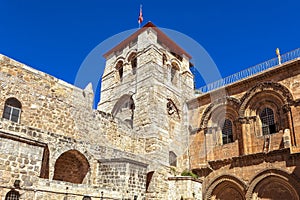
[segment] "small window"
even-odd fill
[[[174,63],[172,63],[171,70],[170,74],[171,72],[171,82],[174,84],[176,84],[176,80],[177,72],[179,69],[178,65]]]
[[[12,121],[15,122],[19,123],[20,122],[21,108],[22,107],[20,102],[15,98],[10,98],[6,100],[4,108],[3,117],[4,118]]]
[[[225,144],[232,143],[233,141],[233,135],[232,124],[231,120],[227,119],[225,119],[222,129],[222,138],[223,144]]]
[[[163,65],[165,65],[167,62],[167,57],[164,53],[163,55],[162,60],[163,61]]]
[[[172,151],[170,151],[169,154],[169,162],[170,166],[172,166],[176,167],[177,165],[177,155]]]
[[[134,52],[133,53],[132,52],[128,58],[128,62],[130,62],[132,70],[132,74],[134,75],[136,74],[137,66],[137,54],[138,53]]]
[[[123,62],[121,61],[119,61],[116,66],[116,70],[118,71],[118,76],[120,77],[118,77],[121,82],[123,78]]]
[[[5,199],[6,200],[19,200],[20,196],[20,193],[17,191],[13,189],[11,190],[6,194]]]
[[[137,59],[135,56],[131,61],[132,70],[132,74],[135,75],[136,74],[137,66]]]
[[[150,191],[148,190],[153,176],[154,172],[155,171],[152,171],[147,173],[146,182],[146,192]]]
[[[174,81],[176,74],[176,70],[173,66],[171,69],[171,82],[175,82]]]
[[[263,135],[266,135],[276,133],[276,127],[275,123],[273,110],[269,108],[264,108],[260,114],[260,118],[262,125],[262,131]]]

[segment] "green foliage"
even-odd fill
[[[188,170],[184,170],[181,174],[181,176],[190,176],[197,179],[198,177],[199,176],[193,173],[193,172]]]
[[[176,176],[176,168],[175,167],[171,167],[170,170],[173,175]]]

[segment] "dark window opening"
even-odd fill
[[[169,162],[170,166],[172,166],[176,167],[177,165],[177,155],[172,151],[170,151],[169,154]]]
[[[4,118],[14,122],[18,123],[20,122],[21,108],[22,107],[20,102],[15,98],[10,98],[6,100],[4,108],[3,117]]]
[[[132,71],[133,75],[137,74],[136,73],[137,65],[137,59],[135,56],[131,61]]]
[[[116,68],[118,72],[119,80],[122,81],[123,77],[123,62],[121,61],[119,61],[116,66]]]
[[[10,190],[7,194],[6,193],[5,200],[19,200],[20,196],[20,193],[14,189]]]
[[[129,56],[127,61],[131,63],[132,70],[132,74],[135,75],[136,74],[137,66],[137,53],[134,52],[129,55],[131,56]]]
[[[163,61],[163,65],[165,65],[167,61],[167,58],[165,54],[163,54],[162,61]]]
[[[222,138],[223,144],[225,144],[232,143],[233,141],[233,136],[232,123],[229,119],[225,119],[222,129]]]
[[[273,110],[269,108],[264,108],[260,114],[260,117],[262,125],[262,131],[263,135],[266,135],[276,133],[276,127],[275,123]]]
[[[146,182],[146,191],[147,193],[149,188],[154,172],[154,171],[149,172],[147,173]]]
[[[177,71],[173,66],[171,69],[171,82],[175,82],[174,81],[176,75],[176,71]]]
[[[41,178],[49,179],[49,150],[47,145],[44,149],[42,163],[40,175]]]
[[[182,56],[181,56],[174,52],[171,52],[171,54],[179,60],[182,61],[183,60]]]
[[[118,71],[120,80],[122,81],[123,77],[123,68],[124,67],[118,69]]]

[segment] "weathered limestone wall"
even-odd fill
[[[194,179],[191,177],[170,177],[169,180],[169,194],[168,199],[176,200],[174,199],[193,200],[202,200],[202,181],[198,180],[199,179]]]
[[[102,110],[106,112],[112,112],[120,104],[120,100],[126,95],[131,96],[134,102],[133,128],[139,136],[145,139],[145,146],[146,156],[156,161],[158,165],[150,165],[148,170],[153,170],[162,165],[169,165],[169,152],[172,151],[178,156],[178,159],[186,154],[188,145],[188,128],[186,115],[187,109],[184,111],[185,102],[193,97],[193,77],[189,69],[189,58],[184,55],[179,59],[165,48],[163,41],[159,41],[156,30],[152,28],[148,28],[142,32],[125,47],[113,53],[107,57],[106,66],[102,82],[101,101],[98,106],[98,110]],[[137,63],[136,74],[133,73],[130,57],[135,52],[137,56]],[[175,63],[179,66],[171,82],[171,64]],[[123,75],[121,81],[119,78],[118,63],[123,62]],[[182,171],[188,166],[183,162],[178,162],[178,166]],[[174,110],[168,111],[168,103],[172,105]],[[123,112],[119,115],[124,119],[128,119]]]
[[[0,138],[0,183],[7,185],[13,185],[14,179],[18,179],[23,181],[23,186],[31,186],[38,181],[37,180],[41,173],[41,169],[43,156],[43,148],[39,146],[35,146],[28,144],[4,138]]]
[[[16,61],[1,55],[0,60],[0,94],[0,113],[3,113],[5,101],[10,97],[18,98],[22,105],[22,110],[20,123],[15,123],[5,119],[0,119],[1,144],[0,172],[1,176],[0,183],[1,188],[10,188],[16,179],[21,180],[21,191],[26,191],[22,199],[32,199],[33,192],[29,190],[37,190],[37,199],[55,199],[65,195],[65,188],[60,186],[66,184],[69,189],[68,193],[74,193],[77,199],[82,199],[84,192],[82,188],[97,196],[101,190],[111,197],[119,197],[121,192],[112,192],[103,188],[96,181],[99,159],[125,158],[143,163],[148,162],[146,157],[140,157],[135,154],[143,155],[145,146],[145,139],[137,137],[133,130],[120,120],[114,119],[111,115],[92,109],[92,103],[93,95],[90,86],[82,90],[55,78],[26,66]],[[80,168],[68,171],[66,167],[80,165],[85,160],[79,159],[80,154],[86,161],[89,169],[83,180],[82,184],[73,184],[63,181],[52,180],[56,177],[71,179],[67,176],[55,175],[58,171],[65,170],[69,173],[74,172]],[[131,184],[131,192],[140,193],[142,189]],[[65,167],[57,160],[64,155],[67,161]],[[142,179],[146,177],[146,166],[140,174],[144,173]],[[49,181],[45,186],[41,185],[44,181]],[[81,177],[72,180],[81,180]],[[135,167],[129,166],[130,170]]]
[[[0,113],[3,113],[5,102],[10,96],[17,99],[22,103],[20,123],[15,123],[5,119],[0,119],[0,129],[3,133],[0,138],[4,141],[3,152],[9,145],[20,146],[19,152],[35,151],[35,165],[33,174],[29,181],[21,177],[22,185],[20,190],[26,191],[22,198],[52,199],[57,198],[62,198],[67,194],[69,198],[80,199],[85,193],[98,198],[101,191],[113,198],[122,196],[129,199],[138,194],[140,199],[145,195],[150,199],[168,199],[168,178],[171,174],[170,162],[177,166],[176,170],[180,172],[189,167],[183,158],[187,156],[188,140],[188,130],[186,101],[193,97],[193,77],[189,69],[189,58],[184,55],[178,55],[167,50],[163,41],[158,41],[157,32],[152,28],[142,33],[125,48],[108,56],[102,82],[101,100],[96,111],[92,109],[93,97],[92,87],[90,84],[83,90],[1,55],[0,60]],[[14,168],[4,168],[0,165],[0,174],[5,173],[5,180],[1,178],[0,187],[8,189],[17,178],[18,171]],[[153,178],[149,183],[149,191],[145,194],[146,173],[154,170]],[[133,52],[137,57],[137,69],[133,71],[130,58]],[[18,159],[23,162],[23,154],[15,157],[9,157],[11,166],[18,165],[13,161]],[[116,65],[121,60],[123,64],[123,77],[120,78]],[[120,102],[122,98],[133,101],[133,105]],[[177,64],[176,71],[171,73],[173,63]],[[174,160],[170,160],[170,153],[176,154]],[[8,162],[6,158],[0,159],[0,163]],[[28,174],[33,166],[28,165]],[[119,105],[120,113],[116,112]],[[9,154],[14,155],[12,149]],[[167,60],[162,60],[165,55]]]
[[[92,141],[102,144],[110,143],[116,148],[131,151],[142,152],[143,150],[141,143],[143,139],[136,138],[132,139],[132,135],[135,135],[133,130],[129,128],[118,119],[114,119],[108,114],[101,112],[92,110],[92,101],[90,101],[91,95],[93,95],[89,89],[82,90],[50,76],[26,66],[4,56],[0,56],[0,63],[1,67],[0,76],[1,89],[0,104],[0,113],[3,113],[4,104],[6,99],[10,97],[16,97],[22,104],[21,124],[31,127],[37,128],[41,130],[51,132],[81,140]],[[135,145],[138,140],[139,145]]]
[[[299,179],[299,137],[300,125],[299,121],[300,61],[296,60],[268,70],[257,75],[230,85],[225,88],[206,94],[201,95],[188,103],[189,111],[189,118],[191,126],[191,134],[190,138],[191,144],[189,161],[194,172],[204,178],[204,183],[203,187],[204,199],[218,198],[226,200],[232,198],[240,199],[245,198],[249,200],[256,197],[266,198],[266,195],[273,198],[278,198],[277,190],[282,187],[281,193],[286,195],[286,197],[291,199],[298,198],[300,193],[299,189],[299,183],[294,181]],[[270,135],[263,136],[259,115],[260,109],[266,106],[273,109],[276,123],[276,132]],[[226,144],[222,144],[222,139],[218,134],[222,133],[218,126],[218,118],[226,118],[232,119],[233,125],[233,136],[234,142]],[[223,96],[226,91],[227,97]]]
[[[12,124],[7,121],[2,120],[0,124],[2,133],[1,137],[1,151],[3,150],[0,161],[0,175],[1,173],[0,186],[10,187],[16,179],[21,180],[22,188],[42,190],[42,188],[47,191],[41,193],[44,194],[48,197],[55,198],[57,192],[64,192],[65,188],[61,188],[61,186],[68,182],[54,180],[57,161],[62,154],[71,150],[75,150],[83,153],[87,160],[90,166],[90,170],[85,177],[82,184],[70,184],[65,187],[69,187],[69,192],[74,193],[78,195],[83,194],[83,190],[76,189],[77,185],[84,188],[95,188],[87,191],[93,194],[100,190],[113,197],[121,196],[120,190],[123,188],[123,184],[119,186],[118,191],[114,191],[108,190],[102,185],[97,182],[99,163],[99,159],[108,159],[125,158],[145,163],[147,159],[109,147],[101,146],[95,144],[77,140],[65,136],[61,136],[54,133],[44,132],[38,129],[29,128],[16,124]],[[45,148],[49,149],[50,155],[48,158],[49,162],[49,166],[41,164],[43,159],[44,161],[46,155],[44,153]],[[143,176],[138,180],[141,181],[146,175],[146,165],[138,174]],[[41,178],[41,171],[48,171],[49,180]],[[132,191],[141,192],[141,188],[131,186]],[[55,185],[57,185],[56,193],[52,194],[48,192],[53,190]],[[39,185],[44,181],[48,181],[49,183],[42,187]],[[6,139],[8,135],[13,137],[13,139]],[[132,168],[135,169],[129,165],[128,170]],[[66,175],[71,172],[71,168],[68,172]],[[113,174],[109,176],[113,178]],[[138,172],[133,172],[134,174]]]
[[[264,187],[264,195],[273,196],[272,194],[277,193],[277,197],[284,194],[289,195],[285,190],[288,184],[292,186],[299,196],[299,189],[300,185],[298,181],[300,176],[299,171],[299,162],[300,164],[299,154],[291,156],[289,150],[284,150],[275,152],[255,154],[243,157],[228,159],[227,162],[215,161],[211,161],[210,165],[213,171],[209,175],[205,177],[205,181],[203,187],[204,199],[209,199],[213,193],[217,193],[217,184],[232,182],[231,188],[240,187],[244,197],[248,200],[250,200],[254,191],[263,180],[268,182]],[[277,182],[279,179],[282,185],[278,189]],[[227,197],[235,197],[234,194],[227,193]],[[223,191],[225,195],[227,191],[224,186]],[[273,177],[277,177],[278,180],[271,180]],[[292,197],[288,199],[296,199],[296,197]],[[277,199],[273,197],[272,199]]]
[[[122,194],[122,198],[131,198],[135,195],[141,197],[145,196],[146,178],[146,173],[147,165],[135,161],[123,159],[107,159],[105,160],[99,160],[100,163],[99,166],[97,178],[97,183],[103,188],[109,191],[114,192],[118,192]]]
[[[151,199],[166,199],[168,194],[168,182],[167,178],[170,174],[170,168],[164,169],[163,165],[169,165],[169,150],[173,151],[180,157],[187,145],[183,149],[179,149],[178,143],[182,142],[181,129],[183,104],[179,92],[175,92],[181,84],[175,87],[169,82],[162,79],[167,75],[161,76],[163,68],[155,64],[146,64],[141,67],[144,71],[153,70],[153,73],[141,75],[139,96],[135,101],[144,102],[135,108],[140,111],[142,122],[137,119],[136,124],[141,123],[134,130],[121,120],[101,111],[92,110],[92,101],[93,95],[89,85],[84,91],[41,72],[33,69],[2,55],[0,61],[1,66],[0,77],[1,94],[0,99],[0,112],[3,112],[5,100],[10,97],[17,98],[22,104],[22,110],[20,123],[15,123],[5,119],[0,119],[0,131],[4,132],[0,139],[4,141],[1,145],[3,152],[7,152],[10,147],[9,158],[0,158],[0,173],[4,175],[0,183],[1,187],[6,187],[5,191],[12,186],[15,180],[20,179],[22,199],[31,199],[35,194],[37,199],[53,199],[63,197],[67,193],[75,199],[81,199],[83,194],[97,197],[100,190],[112,197],[123,195],[144,194],[146,172],[153,169],[158,178],[149,183],[159,189]],[[146,167],[137,169],[134,165],[126,164],[126,182],[128,179],[128,193],[123,194],[124,186],[113,187],[109,189],[97,180],[100,165],[99,160],[104,159],[119,159],[124,158],[150,164],[147,171]],[[85,162],[75,156],[81,155],[86,158],[89,169],[83,180],[83,184],[74,184],[63,181],[53,180],[53,178],[62,176],[56,174],[56,170],[60,171],[76,165],[75,162]],[[19,175],[20,169],[26,161],[26,157],[20,153],[29,151],[28,156],[35,155],[35,160],[30,160],[28,167],[25,163],[26,173],[31,173],[29,179],[27,174]],[[172,100],[179,109],[175,115],[169,116],[167,108],[168,99]],[[62,166],[61,162],[58,162],[59,158],[67,153],[68,166]],[[186,168],[185,164],[178,163],[179,171]],[[150,123],[163,124],[164,131],[156,125]],[[167,83],[167,88],[160,85],[163,80]],[[148,107],[151,112],[145,112],[144,107]],[[155,110],[159,110],[162,114],[158,116]],[[150,84],[154,82],[158,84],[154,87]],[[73,151],[78,153],[73,155],[68,153]],[[117,176],[107,174],[107,176],[117,178]],[[10,134],[13,138],[5,138]],[[68,179],[70,175],[62,177]],[[150,96],[144,96],[147,92]],[[9,169],[5,164],[9,164]]]
[[[189,102],[189,107],[190,111],[189,115],[190,123],[194,131],[191,136],[192,145],[191,150],[192,161],[195,165],[199,165],[199,161],[203,163],[205,155],[207,160],[215,160],[228,158],[246,154],[258,153],[264,151],[265,139],[261,132],[260,128],[259,119],[250,117],[257,115],[255,112],[255,107],[249,108],[246,107],[257,102],[256,108],[260,106],[259,102],[269,101],[268,99],[273,98],[272,101],[277,102],[281,113],[277,115],[281,119],[274,119],[279,122],[278,127],[279,129],[276,134],[270,135],[270,145],[267,145],[269,151],[280,149],[284,147],[282,141],[283,135],[288,128],[290,132],[294,132],[296,143],[299,144],[299,134],[297,134],[300,130],[298,120],[299,116],[297,112],[299,109],[298,100],[299,102],[300,78],[300,71],[299,62],[293,62],[268,71],[256,76],[240,82],[232,84],[225,89],[228,96],[236,101],[238,106],[232,105],[230,99],[225,103],[217,103],[217,91],[211,96],[215,97],[211,103],[210,94],[205,94]],[[223,114],[225,118],[225,112],[232,112],[228,110],[234,109],[235,114],[234,128],[238,131],[234,132],[236,142],[224,145],[219,144],[212,134],[205,134],[205,127],[203,125],[205,122],[205,116],[209,116],[214,108],[218,106],[224,106]],[[243,103],[251,93],[251,89],[260,84],[258,83],[265,83],[265,89],[260,89],[250,102],[246,105],[245,112],[250,118],[244,118],[241,115]],[[288,99],[290,94],[291,98],[289,105],[291,113],[284,111],[284,104],[282,100],[278,101],[274,93],[278,96],[282,95],[282,98]],[[268,82],[275,83],[268,89]],[[286,92],[282,90],[281,86],[287,88]],[[200,116],[200,118],[193,117]]]

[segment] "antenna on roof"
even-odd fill
[[[140,6],[139,18],[138,16],[139,29],[141,26],[142,21],[143,22],[142,7],[142,3]]]

